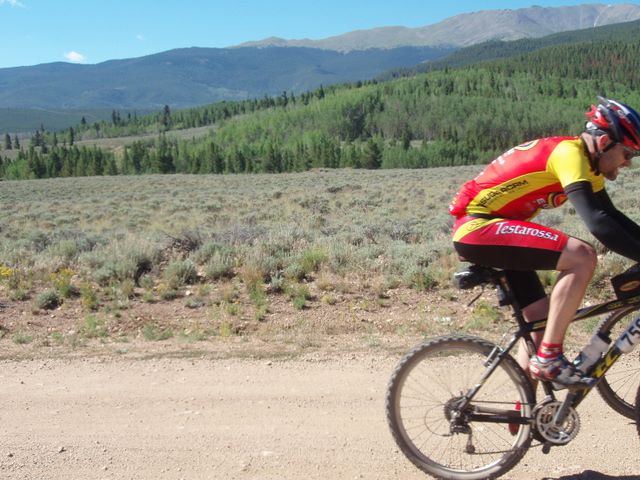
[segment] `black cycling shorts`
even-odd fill
[[[534,271],[505,270],[506,275],[513,292],[513,295],[521,309],[547,296],[546,292],[536,272]]]

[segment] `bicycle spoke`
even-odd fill
[[[482,422],[483,415],[518,415],[525,414],[515,410],[516,401],[525,406],[524,410],[531,411],[532,396],[530,384],[511,358],[502,362],[475,394],[465,411],[458,411],[459,406],[466,403],[464,399],[481,380],[486,372],[485,361],[492,349],[477,340],[466,338],[425,345],[422,351],[415,352],[402,365],[392,381],[388,402],[388,414],[395,437],[402,449],[421,468],[440,477],[445,472],[455,472],[456,476],[463,478],[466,472],[500,471],[510,468],[511,462],[522,455],[530,441],[528,437],[530,425],[520,424],[516,435],[511,435],[506,423]],[[486,411],[471,422],[465,419],[476,410],[481,411]]]

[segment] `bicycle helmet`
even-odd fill
[[[622,103],[599,96],[598,97],[598,105],[592,105],[590,110],[586,114],[588,121],[586,126],[586,130],[594,134],[598,131],[605,132],[609,134],[614,143],[620,143],[633,150],[640,151],[640,115],[632,108]]]

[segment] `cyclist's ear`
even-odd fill
[[[602,134],[597,136],[596,139],[597,145],[600,151],[605,151],[605,150],[609,144],[613,141],[608,133],[604,133]]]

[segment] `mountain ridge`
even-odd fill
[[[618,21],[624,15],[624,21],[640,17],[640,5],[627,4],[607,7],[603,5],[586,5],[554,8],[532,7],[528,9],[478,11],[455,16],[428,28],[387,27],[349,32],[346,36],[359,41],[371,34],[388,48],[376,48],[362,42],[363,50],[340,51],[323,48],[283,46],[288,41],[272,37],[274,44],[281,41],[282,45],[260,45],[219,49],[196,47],[176,49],[141,57],[108,61],[92,65],[82,65],[60,62],[30,66],[0,69],[0,110],[0,131],[23,131],[25,122],[12,122],[8,109],[33,109],[34,129],[41,125],[42,110],[65,112],[76,111],[81,119],[83,110],[155,111],[168,105],[173,109],[204,105],[224,100],[240,100],[280,95],[284,92],[296,94],[332,84],[378,79],[385,73],[437,62],[462,48],[447,45],[393,47],[393,36],[419,33],[425,42],[429,28],[433,29],[432,35],[446,35],[459,43],[472,41],[464,33],[480,28],[495,41],[497,29],[487,29],[487,25],[519,25],[516,33],[511,28],[511,34],[535,39],[544,31]]]
[[[453,50],[444,48],[422,47],[403,47],[395,49],[372,49],[365,51],[341,52],[301,47],[290,48],[270,47],[263,48],[249,47],[231,50],[191,47],[130,59],[109,61],[94,65],[78,65],[61,62],[0,70],[0,108],[58,108],[67,109],[90,108],[140,108],[153,109],[167,104],[177,108],[181,108],[225,100],[236,100],[280,94],[284,91],[297,93],[330,84],[369,79],[387,70],[403,66],[409,66],[441,57]]]
[[[228,48],[234,48],[251,46],[260,47],[271,45],[283,47],[302,46],[312,48],[321,48],[340,51],[347,51],[370,48],[390,48],[407,45],[418,46],[444,46],[463,47],[491,40],[515,40],[523,38],[536,38],[563,31],[575,30],[626,22],[640,19],[640,5],[630,3],[617,5],[601,4],[593,4],[559,7],[546,7],[534,6],[522,9],[483,10],[456,15],[434,24],[413,28],[398,26],[379,27],[370,29],[362,29],[317,40],[306,39],[288,40],[277,37],[270,37],[262,40],[245,42]],[[488,32],[486,26],[487,22],[496,26],[493,32]]]

